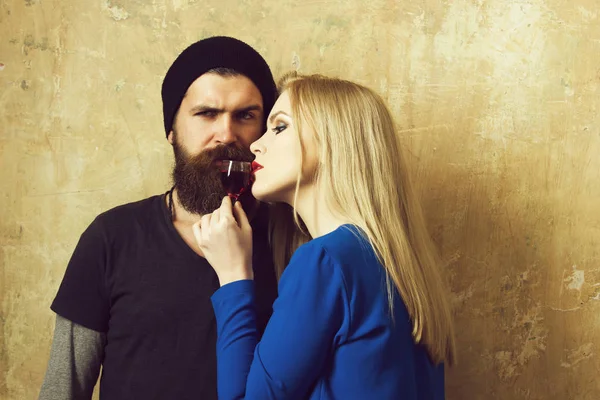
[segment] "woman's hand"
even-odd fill
[[[196,241],[207,260],[216,272],[221,286],[234,281],[253,279],[252,258],[252,230],[247,217],[239,201],[233,207],[230,197],[225,197],[222,202],[221,207],[210,214],[204,215],[201,220],[193,225],[193,230]]]

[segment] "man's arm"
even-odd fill
[[[39,400],[87,400],[91,399],[94,387],[97,381],[104,355],[104,349],[106,342],[106,334],[89,329],[75,323],[57,314],[53,340],[47,371],[39,396]]]

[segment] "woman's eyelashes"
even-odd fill
[[[282,122],[278,122],[275,127],[272,128],[272,130],[276,135],[287,129],[288,125]]]

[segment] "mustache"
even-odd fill
[[[187,164],[192,167],[196,166],[200,168],[205,168],[219,160],[230,160],[251,162],[255,157],[248,149],[233,145],[220,145],[214,148],[205,150],[196,155],[192,156],[187,155],[186,157]]]
[[[215,162],[221,160],[252,161],[254,157],[253,153],[248,149],[235,144],[220,145],[210,149],[203,150],[197,154],[192,155],[176,141],[174,145],[175,165],[173,171],[173,181],[178,192],[178,196],[183,208],[192,213],[201,214],[210,213],[219,207],[222,199],[227,193],[224,188],[221,179],[221,173]]]

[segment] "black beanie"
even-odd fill
[[[169,69],[164,79],[161,92],[163,104],[164,127],[167,137],[172,128],[175,116],[180,106],[182,100],[190,85],[199,77],[210,70],[216,68],[227,68],[232,69],[248,78],[257,86],[262,96],[265,119],[273,106],[276,98],[276,86],[271,72],[266,62],[258,52],[242,41],[229,37],[211,37],[199,41],[191,45],[180,54]]]

